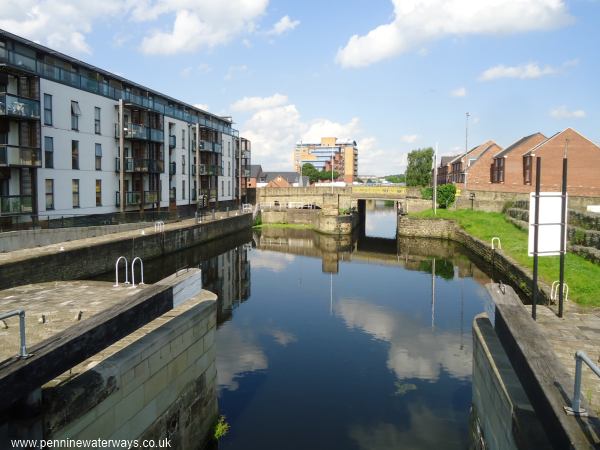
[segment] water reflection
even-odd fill
[[[248,259],[252,269],[252,292],[250,297],[217,332],[217,356],[220,409],[232,426],[231,433],[221,441],[221,449],[301,449],[466,448],[468,441],[468,421],[471,398],[471,340],[465,324],[485,308],[486,294],[480,283],[490,279],[455,246],[443,241],[412,240],[408,241],[376,237],[335,237],[319,235],[308,230],[264,229],[252,236],[256,246],[249,253]]]

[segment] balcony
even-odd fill
[[[130,206],[141,205],[141,194],[138,192],[125,192],[125,206]],[[120,206],[120,192],[116,190],[116,206]]]
[[[164,169],[164,162],[160,160],[148,159],[143,159],[125,158],[125,172],[128,173],[134,172],[149,173],[163,173]],[[120,158],[115,158],[115,171],[120,173]]]
[[[32,167],[41,167],[41,149],[7,144],[0,144],[0,166],[9,166]]]
[[[144,125],[129,123],[125,125],[124,132],[125,130],[124,137],[127,139],[137,140],[141,140],[164,143],[164,134],[163,130],[148,127]],[[115,124],[115,137],[118,138],[120,137],[120,130],[118,124]]]
[[[32,196],[8,195],[10,196],[0,196],[0,214],[17,214],[30,213],[33,211],[32,204]]]
[[[144,191],[144,204],[158,203],[159,201],[159,191]]]
[[[0,116],[8,116],[12,118],[25,119],[29,120],[32,119],[40,119],[40,105],[39,101],[13,95],[4,93],[6,94],[0,94]]]
[[[176,174],[176,162],[170,162],[169,165],[169,175],[171,175],[171,176]]]
[[[250,159],[251,155],[251,152],[248,150],[243,150],[241,155],[243,159]]]
[[[169,148],[175,148],[176,146],[176,136],[174,135],[169,135]]]

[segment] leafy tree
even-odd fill
[[[319,173],[319,179],[325,181],[329,181],[332,179],[332,175],[331,171],[322,171],[317,173]],[[335,181],[339,177],[339,173],[337,171],[333,171],[333,178]]]
[[[320,172],[310,163],[305,163],[302,167],[302,176],[308,176],[310,184],[314,183],[319,180],[320,174]]]
[[[404,183],[406,178],[404,174],[400,174],[396,175],[390,175],[385,177],[386,180],[391,183],[395,183],[397,184]]]
[[[411,151],[408,155],[408,163],[405,175],[406,177],[406,184],[409,186],[426,186],[430,184],[432,172],[433,155],[434,151],[431,147],[423,149],[418,149]]]

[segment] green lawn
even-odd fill
[[[521,265],[532,270],[533,264],[533,258],[527,255],[528,232],[520,229],[507,220],[503,214],[468,210],[437,210],[437,218],[451,219],[459,224],[468,233],[487,242],[491,242],[491,238],[495,236],[500,237],[503,251]],[[565,260],[565,280],[569,287],[569,299],[583,305],[592,306],[600,306],[600,266],[593,263],[575,254],[567,253]],[[559,256],[550,257],[539,257],[539,277],[549,285],[554,281],[559,279]],[[423,218],[433,218],[433,212],[430,210],[410,215]]]

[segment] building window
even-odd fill
[[[95,113],[94,124],[95,134],[101,134],[101,108],[97,107],[95,107],[94,115]]]
[[[44,125],[48,125],[51,126],[53,125],[52,108],[52,95],[46,94],[44,94]]]
[[[72,169],[77,170],[79,169],[79,141],[73,140],[72,141]]]
[[[182,174],[183,174],[187,173],[185,171],[185,155],[182,155]]]
[[[182,130],[182,148],[186,149],[185,148],[185,130]]]
[[[100,180],[96,180],[96,186],[95,184],[96,190],[95,189],[96,194],[96,205],[97,207],[102,206],[102,181]]]
[[[53,168],[53,155],[54,151],[53,144],[53,137],[44,136],[44,140],[45,162],[45,168]]]
[[[95,145],[95,169],[98,171],[102,170],[102,149],[101,144],[97,143]]]
[[[54,208],[54,180],[52,179],[46,179],[45,182],[45,188],[46,206],[46,210],[53,210]]]
[[[224,184],[224,180],[222,180],[221,185],[221,194],[224,195],[225,195]]]
[[[78,208],[80,207],[79,188],[79,179],[72,179],[72,200],[73,208]]]
[[[182,180],[182,199],[186,200],[185,199],[185,191],[186,193],[185,186],[185,180]]]
[[[79,116],[81,115],[81,111],[78,102],[74,101],[71,101],[71,129],[74,130],[78,131],[79,129]]]
[[[228,141],[228,156],[231,156],[231,142]]]
[[[523,178],[524,184],[526,184],[530,185],[531,183],[531,179],[532,175],[531,173],[532,157],[530,156],[524,156],[523,159]]]
[[[232,162],[228,161],[228,176],[231,176],[231,163]]]

